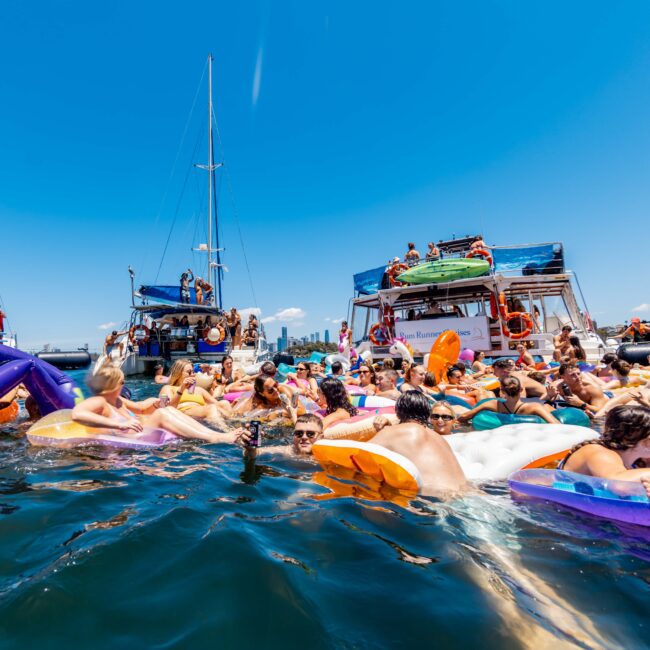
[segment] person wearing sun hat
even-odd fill
[[[630,325],[621,333],[612,337],[615,339],[623,339],[630,336],[635,343],[642,342],[649,339],[650,333],[650,328],[645,323],[641,323],[640,317],[633,317],[630,322]]]

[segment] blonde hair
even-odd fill
[[[187,359],[177,359],[173,364],[170,369],[169,379],[168,384],[170,386],[179,386],[180,384],[184,368],[188,365],[193,365],[191,361]]]
[[[112,392],[118,388],[124,382],[124,374],[120,368],[109,364],[104,364],[98,371],[87,378],[86,383],[90,390],[96,395],[101,395]]]
[[[449,411],[449,413],[454,417],[452,418],[457,419],[457,416],[454,410],[452,405],[448,402],[444,400],[440,400],[432,404],[431,411],[437,408],[443,408]]]

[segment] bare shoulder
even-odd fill
[[[426,437],[427,429],[423,426],[416,423],[403,423],[395,425],[388,426],[381,430],[377,435],[372,438],[371,442],[382,445],[389,442],[393,443],[400,442],[405,442],[416,443],[420,440]]]
[[[106,407],[107,403],[104,397],[98,396],[93,396],[86,399],[74,408],[76,409],[80,407],[82,408],[79,410],[89,410],[97,413],[101,413]]]

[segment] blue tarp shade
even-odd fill
[[[175,303],[181,303],[180,285],[171,286],[169,285],[149,285],[140,287],[139,293],[145,297],[166,302]],[[194,289],[190,288],[190,304],[196,304],[196,295]]]
[[[385,265],[377,268],[362,272],[354,275],[354,290],[360,294],[369,295],[376,293],[379,291],[386,268]]]
[[[561,247],[552,244],[521,247],[496,248],[492,249],[494,272],[521,270],[524,275],[545,274],[561,273],[565,270]]]

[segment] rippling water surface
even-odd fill
[[[311,462],[264,456],[255,466],[244,466],[239,449],[189,443],[153,452],[113,451],[103,448],[66,451],[30,447],[24,439],[25,424],[0,428],[0,647],[68,648],[71,643],[92,648],[151,647],[180,648],[250,647],[315,648],[478,647],[482,648],[563,647],[649,647],[650,544],[641,528],[625,528],[553,506],[512,500],[504,482],[487,485],[465,500],[444,504],[427,498],[403,503],[396,496],[382,500],[356,484],[339,484],[333,494],[327,477]],[[131,381],[136,400],[156,392],[149,381]],[[267,444],[281,444],[286,433],[276,429]]]

